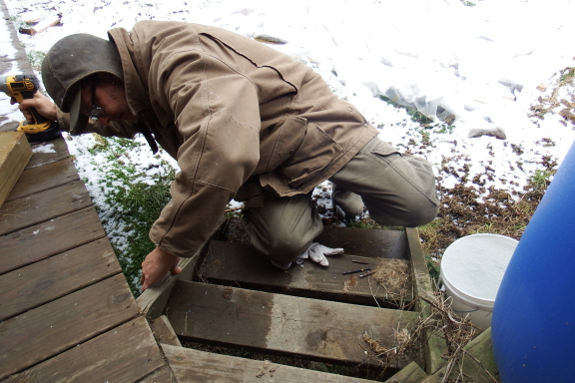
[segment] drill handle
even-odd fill
[[[25,125],[30,124],[36,125],[43,124],[49,121],[49,120],[38,112],[35,108],[29,106],[28,110],[32,115],[34,122],[29,122],[25,123]]]

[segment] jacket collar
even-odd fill
[[[128,104],[132,112],[136,115],[141,115],[145,109],[149,109],[150,106],[148,94],[148,90],[144,83],[146,77],[139,74],[134,62],[135,53],[130,35],[124,28],[116,28],[107,32],[110,40],[114,42],[118,50],[121,60],[124,77],[124,82]]]

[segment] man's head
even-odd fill
[[[70,114],[71,124],[70,131],[77,133],[82,133],[88,121],[89,115],[85,115],[85,107],[82,108],[82,87],[85,94],[88,87],[93,88],[100,78],[109,79],[111,84],[114,78],[123,80],[123,72],[120,57],[113,43],[109,41],[87,34],[75,34],[64,38],[59,41],[49,50],[42,64],[42,78],[47,91],[61,110]],[[84,104],[93,100],[87,102],[84,96]],[[84,109],[84,113],[80,110]]]

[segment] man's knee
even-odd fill
[[[279,263],[286,263],[294,261],[297,258],[309,247],[310,241],[308,240],[302,240],[292,235],[288,237],[277,238],[270,240],[265,248],[259,249],[262,252],[270,259]]]
[[[421,194],[415,193],[408,198],[402,201],[395,201],[395,203],[383,203],[379,200],[372,200],[374,201],[365,200],[371,218],[379,224],[383,225],[398,226],[415,227],[423,225],[433,221],[437,215],[439,206]]]
[[[422,195],[421,198],[413,199],[409,202],[408,209],[405,215],[405,223],[401,226],[411,227],[415,227],[424,225],[434,220],[438,214],[439,208],[438,204],[433,203],[427,198]]]
[[[249,210],[244,217],[244,225],[250,237],[253,246],[269,258],[280,263],[285,263],[293,261],[306,249],[316,236],[322,232],[323,225],[313,206],[310,195],[300,195],[286,198],[272,197],[266,199],[264,208]]]

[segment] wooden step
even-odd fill
[[[366,383],[372,381],[316,371],[264,361],[217,354],[191,349],[162,344],[162,348],[170,366],[179,383],[207,383],[220,382],[251,383],[255,382],[268,383],[274,382],[291,383],[311,382],[318,383]]]
[[[317,242],[328,244],[332,247],[343,247],[345,251],[344,255],[329,258],[330,265],[326,268],[308,261],[285,272],[273,266],[265,256],[249,245],[212,240],[206,250],[203,266],[199,268],[198,279],[214,283],[313,298],[376,306],[395,307],[408,305],[413,299],[413,292],[409,259],[407,252],[405,232],[392,231],[349,229],[344,230],[340,228],[337,232],[332,229],[326,230]],[[391,285],[383,286],[371,278],[359,278],[367,272],[348,274],[342,273],[365,268],[376,269],[387,266],[391,259],[400,259],[404,264],[407,271],[404,283],[400,288]],[[351,261],[365,262],[356,263]],[[345,235],[334,235],[340,233]]]
[[[372,362],[370,346],[363,340],[363,335],[367,334],[382,346],[388,348],[396,346],[394,332],[417,320],[419,313],[380,308],[292,296],[196,282],[177,281],[171,295],[167,315],[177,335],[184,340],[212,343],[231,347],[252,349],[261,352],[302,356],[310,359],[343,363],[359,364]],[[410,360],[401,360],[394,367],[401,368],[421,356],[413,355]]]

